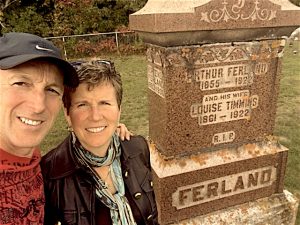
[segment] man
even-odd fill
[[[63,60],[59,49],[55,47],[52,43],[40,37],[31,34],[21,33],[9,33],[0,38],[0,225],[18,225],[43,224],[44,214],[44,202],[45,204],[43,181],[39,164],[41,158],[39,145],[53,124],[62,104],[62,99],[64,86],[75,87],[78,85],[78,78],[75,70],[71,64]],[[121,138],[129,139],[130,133],[123,124],[119,128],[118,133],[121,133]]]
[[[9,33],[0,38],[0,224],[12,224],[16,225],[21,224],[43,224],[44,208],[43,182],[39,164],[41,156],[38,146],[53,124],[60,109],[64,86],[76,87],[78,84],[78,80],[75,69],[67,62],[62,59],[59,49],[55,47],[52,43],[40,37],[34,35],[23,33]]]

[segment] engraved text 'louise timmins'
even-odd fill
[[[198,123],[200,126],[225,122],[238,120],[245,119],[249,120],[253,109],[258,108],[259,99],[258,95],[254,95],[250,96],[250,90],[241,90],[243,91],[238,91],[221,93],[208,95],[203,96],[202,103],[195,103],[191,105],[190,112],[191,117],[198,118]]]

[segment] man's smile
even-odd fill
[[[21,122],[27,125],[36,126],[40,125],[43,121],[39,120],[34,120],[23,117],[18,117]]]

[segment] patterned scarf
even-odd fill
[[[95,183],[96,189],[96,195],[103,204],[110,209],[110,214],[112,221],[113,225],[136,225],[131,209],[131,208],[125,195],[125,189],[124,182],[122,176],[121,165],[120,160],[121,150],[119,140],[117,136],[113,134],[112,140],[108,149],[106,157],[100,157],[95,155],[89,151],[85,149],[80,143],[74,133],[72,131],[72,141],[76,158],[77,158],[78,162],[92,172]],[[111,171],[112,180],[116,190],[115,194],[110,193],[107,186],[97,173],[93,168],[96,167],[100,167],[103,166],[110,166],[109,171]]]

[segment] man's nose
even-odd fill
[[[40,113],[44,111],[46,107],[46,94],[44,90],[35,90],[32,95],[30,100],[29,100],[31,104],[32,110],[33,108],[34,113]]]

